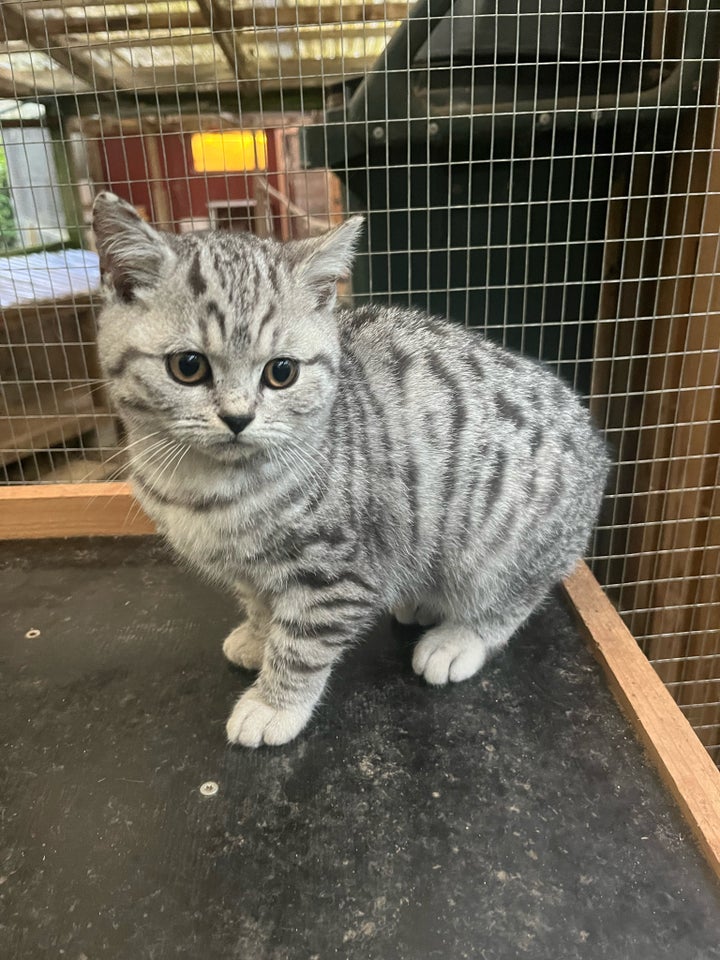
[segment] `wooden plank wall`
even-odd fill
[[[620,184],[610,217],[605,283],[597,336],[593,412],[608,429],[617,428],[619,466],[614,509],[604,517],[608,530],[598,538],[599,552],[609,558],[594,567],[603,582],[618,585],[613,595],[629,626],[715,759],[719,759],[720,721],[720,496],[718,492],[720,439],[719,355],[720,351],[720,207],[720,124],[714,104],[684,122],[673,157],[635,162],[631,184]]]
[[[659,535],[657,562],[653,565],[654,603],[647,630],[652,638],[645,651],[652,660],[680,655],[684,662],[659,666],[660,672],[707,746],[720,746],[720,495],[718,490],[720,453],[720,282],[717,275],[720,270],[720,116],[714,114],[710,150],[697,157],[696,164],[705,173],[701,187],[702,210],[699,219],[692,276],[687,285],[687,313],[655,325],[653,354],[665,349],[672,358],[661,370],[653,368],[650,382],[663,391],[662,422],[668,461],[662,470],[665,488]],[[697,207],[696,198],[675,197],[674,205]],[[659,302],[666,304],[669,294]]]

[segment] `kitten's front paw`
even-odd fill
[[[312,707],[301,706],[277,709],[267,704],[254,689],[250,689],[237,701],[226,727],[229,742],[255,748],[264,745],[278,745],[286,743],[295,738],[306,724],[312,712]]]
[[[231,663],[249,670],[258,670],[262,667],[264,648],[264,642],[257,634],[248,621],[246,621],[233,630],[225,639],[222,647],[224,655]]]

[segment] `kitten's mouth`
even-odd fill
[[[222,462],[230,462],[246,460],[258,453],[258,446],[246,437],[237,436],[217,438],[202,447],[203,451],[207,456]]]

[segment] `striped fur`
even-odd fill
[[[96,200],[95,228],[106,277],[107,301],[100,322],[99,349],[118,409],[127,424],[137,497],[182,558],[241,597],[248,619],[225,640],[224,651],[232,661],[260,671],[257,681],[239,700],[228,722],[229,740],[250,746],[287,742],[302,729],[319,699],[335,660],[385,612],[395,611],[400,619],[432,624],[415,648],[413,666],[431,685],[461,680],[476,672],[491,652],[500,648],[582,554],[597,515],[608,466],[603,443],[573,393],[547,370],[451,323],[398,308],[367,307],[351,310],[335,307],[335,282],[348,273],[360,221],[351,220],[318,240],[284,244],[243,234],[164,236],[143,225],[126,203],[104,193]],[[190,349],[207,355],[214,373],[210,384],[179,385],[166,372],[165,356]],[[280,356],[299,361],[299,378],[288,390],[271,390],[260,383],[264,364]],[[236,438],[217,414],[255,417]]]

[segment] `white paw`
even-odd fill
[[[438,623],[438,617],[430,610],[422,606],[408,604],[397,608],[393,612],[393,616],[400,624],[407,625],[413,625],[428,626]]]
[[[222,650],[226,658],[232,663],[249,670],[258,670],[262,667],[264,648],[264,643],[246,621],[231,632],[223,642]]]
[[[278,745],[286,743],[295,738],[306,724],[312,712],[312,707],[303,706],[279,709],[274,708],[267,704],[254,689],[249,689],[237,702],[226,725],[227,734],[229,742],[255,748],[264,744],[271,745]]]
[[[467,630],[450,625],[445,625],[430,630],[417,644],[414,651],[412,663],[414,672],[423,676],[427,683],[434,685],[443,685],[449,682],[459,682],[472,676],[481,668],[487,658],[488,648],[479,637]]]

